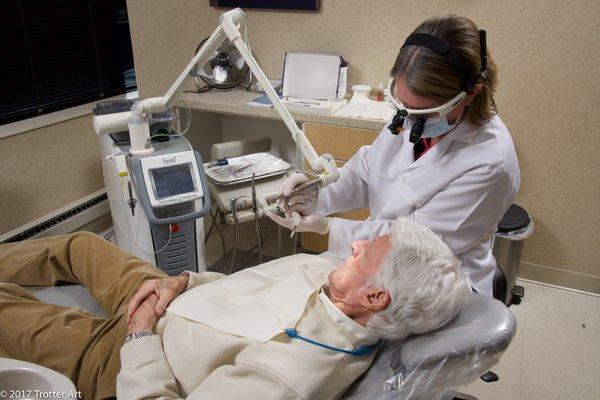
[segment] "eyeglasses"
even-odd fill
[[[426,118],[428,123],[433,123],[438,121],[445,117],[457,107],[466,97],[467,93],[463,91],[459,92],[455,97],[446,103],[436,107],[428,109],[412,109],[408,108],[402,103],[394,98],[395,79],[392,78],[388,84],[389,92],[387,93],[392,103],[393,107],[399,110],[405,110],[411,120],[415,120],[419,118]]]

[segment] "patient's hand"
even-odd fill
[[[152,331],[155,324],[158,318],[154,310],[159,299],[155,294],[150,294],[137,309],[128,323],[128,327],[127,334],[148,330]]]
[[[182,275],[175,277],[171,277],[163,279],[154,279],[145,282],[131,300],[128,309],[127,321],[130,322],[136,311],[142,302],[151,295],[155,295],[158,300],[155,304],[154,311],[156,316],[161,317],[165,310],[172,300],[184,291],[187,287],[189,280],[189,275]]]

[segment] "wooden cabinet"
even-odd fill
[[[304,124],[304,130],[306,135],[318,154],[329,153],[336,159],[336,162],[339,168],[354,155],[358,149],[362,146],[371,144],[376,138],[379,132],[375,131],[319,124]],[[304,233],[302,236],[302,245],[305,249],[317,252],[323,252],[327,250],[328,244],[328,235],[322,235],[310,233]],[[369,217],[369,210],[366,208],[332,215],[343,218],[355,220],[363,220]]]

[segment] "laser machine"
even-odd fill
[[[210,211],[210,197],[200,156],[181,135],[167,135],[169,140],[162,142],[153,142],[149,129],[157,115],[173,109],[188,75],[194,73],[198,65],[204,65],[227,37],[235,45],[269,98],[291,134],[299,150],[317,176],[322,187],[336,181],[339,175],[334,159],[326,154],[319,156],[278,97],[248,48],[240,33],[240,28],[245,28],[245,15],[241,9],[237,8],[221,15],[219,25],[185,68],[164,96],[145,99],[135,102],[129,111],[94,116],[94,128],[100,139],[104,175],[111,209],[117,244],[124,249],[172,274],[177,274],[184,270],[205,271],[203,227],[201,218]],[[129,144],[123,145],[112,144],[107,135],[129,131]]]

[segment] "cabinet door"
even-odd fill
[[[375,131],[319,124],[304,124],[304,130],[306,135],[318,154],[330,153],[335,159],[339,168],[354,155],[358,150],[362,146],[371,144],[376,138],[379,132]],[[322,235],[311,233],[304,233],[302,236],[302,245],[304,249],[321,253],[327,250],[328,244],[328,235]],[[366,208],[332,215],[337,217],[354,220],[363,220],[369,217],[369,210]]]

